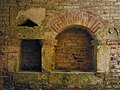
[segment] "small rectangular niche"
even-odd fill
[[[21,44],[20,45],[21,49],[20,56],[20,71],[36,72],[41,72],[42,71],[41,67],[41,63],[42,53],[41,54],[42,48],[42,41],[37,39],[33,39],[31,40],[27,39],[29,40],[22,39],[24,40],[21,40]]]

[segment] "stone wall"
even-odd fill
[[[120,39],[119,41],[120,35],[119,27],[120,19],[120,1],[118,0],[0,0],[0,89],[3,90],[23,90],[25,89],[38,90],[42,88],[43,90],[50,89],[56,90],[58,89],[67,90],[65,89],[71,90],[75,89],[80,90],[80,89],[87,90],[105,90],[102,88],[105,88],[120,89],[119,84],[119,80],[120,72],[119,68],[120,64]],[[51,28],[47,25],[51,18],[55,17],[59,13],[66,10],[72,10],[74,9],[82,11],[88,11],[92,13],[93,14],[95,14],[96,18],[100,18],[104,24],[105,26],[104,31],[97,32],[95,35],[98,35],[99,40],[102,41],[101,45],[98,49],[98,54],[99,52],[98,58],[103,61],[108,62],[108,64],[110,60],[110,69],[107,63],[107,66],[103,64],[98,65],[103,68],[100,72],[106,68],[107,73],[103,72],[104,73],[76,73],[72,72],[68,73],[54,72],[54,48],[54,44],[55,46],[56,42],[54,39],[57,35],[56,31],[51,31]],[[19,65],[18,65],[20,54],[20,43],[21,39],[43,39],[43,43],[44,45],[42,49],[42,53],[44,53],[42,59],[42,63],[43,73],[30,73],[28,72],[24,73],[20,73],[19,70]],[[39,26],[37,27],[20,27],[16,26],[22,23],[27,19],[31,20]],[[113,84],[117,85],[112,87],[111,86],[109,86]],[[108,70],[112,73],[108,74]],[[106,74],[110,75],[113,75],[111,76],[106,76]],[[105,54],[104,52],[108,53],[109,55]],[[51,74],[49,71],[53,71]],[[106,85],[111,87],[106,87],[105,87]],[[97,62],[100,63],[101,61]]]

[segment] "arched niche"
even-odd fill
[[[106,25],[103,21],[99,16],[88,11],[74,10],[66,10],[64,11],[63,11],[57,14],[50,18],[49,23],[48,21],[47,25],[52,31],[56,32],[55,36],[58,37],[59,35],[60,34],[69,27],[74,26],[81,26],[79,27],[89,33],[89,35],[93,38],[94,36],[94,39],[92,43],[93,46],[94,44],[94,48],[91,50],[94,52],[93,56],[94,66],[95,66],[93,70],[89,70],[91,71],[102,72],[109,72],[110,55],[110,48],[108,44],[107,46],[105,34],[104,35],[104,38],[101,37],[102,34],[107,32],[107,30],[108,30]],[[55,66],[53,70],[57,70],[56,65],[55,67],[56,63],[56,58],[54,58],[54,66]],[[59,42],[56,37],[55,40]],[[54,51],[54,56],[56,53],[54,49]],[[83,72],[86,72],[86,70],[83,70]],[[55,45],[55,49],[57,46],[58,45]],[[79,70],[80,72],[82,71],[80,70]],[[68,71],[70,70],[65,70]],[[60,70],[59,68],[58,70]]]
[[[97,45],[97,41],[95,37],[90,30],[82,26],[78,25],[73,25],[71,26],[70,26],[66,28],[60,33],[56,36],[57,42],[57,44],[55,48],[55,70],[60,71],[72,71],[89,72],[95,72],[97,67],[96,62],[96,54],[95,50]]]

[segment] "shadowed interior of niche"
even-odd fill
[[[21,43],[21,49],[20,58],[21,56],[20,63],[20,71],[30,71],[41,72],[42,71],[41,66],[41,58],[42,54],[41,53],[42,45],[42,41],[40,40],[22,40]]]
[[[89,32],[86,31],[88,30],[78,27],[80,26],[72,26],[74,27],[70,27],[66,29],[60,33],[58,35],[56,38],[58,41],[55,51],[55,68],[56,70],[69,71],[77,71],[88,72],[95,71],[94,65],[95,66],[96,66],[93,59],[94,55],[94,45],[93,47],[92,42],[94,39]]]
[[[26,26],[31,27],[38,26],[38,25],[29,19],[27,19],[22,23],[17,26]]]

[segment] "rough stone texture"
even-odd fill
[[[120,78],[120,29],[120,5],[119,7],[120,1],[118,0],[0,0],[0,90],[26,90],[24,89],[33,90],[37,90],[41,89],[46,90],[48,89],[55,90],[59,89],[64,90],[102,90],[106,89],[119,90]],[[86,26],[94,33],[93,35],[97,37],[98,43],[97,50],[96,50],[98,58],[94,58],[98,61],[97,63],[98,67],[97,69],[98,73],[93,73],[67,72],[55,72],[54,69],[55,68],[54,63],[55,48],[56,42],[55,38],[60,32],[66,28],[66,26],[76,24],[76,23],[80,25]],[[42,60],[42,73],[37,73],[31,72],[19,73],[19,67],[18,62],[19,64],[20,50],[20,43],[21,39],[43,39],[43,44],[42,53],[43,53]],[[30,16],[38,15],[30,20],[32,20],[38,24],[38,27],[18,27],[17,24],[22,22],[29,17],[21,16],[19,17],[19,12],[23,12],[24,11],[29,12]],[[41,11],[34,13],[39,9],[37,8],[42,8],[46,9],[46,15],[41,20]],[[63,13],[63,14],[59,12],[64,12],[68,10],[70,14],[71,12],[69,19],[67,14]],[[77,14],[80,14],[81,18],[79,17],[77,18],[79,22],[76,22],[76,18]],[[94,22],[94,24],[88,23],[88,18],[93,20],[89,21]],[[89,25],[93,28],[91,28],[86,25],[86,21]],[[49,24],[52,28],[45,26]],[[100,28],[104,25],[104,29]],[[45,12],[43,9],[43,13],[45,14]],[[77,9],[77,12],[73,11]],[[92,18],[89,17],[92,14]],[[59,19],[58,16],[62,16]],[[101,19],[103,23],[101,25]],[[81,10],[82,12],[77,13]],[[63,22],[61,18],[63,18]],[[83,14],[81,13],[86,12]],[[88,12],[90,13],[89,16]]]

